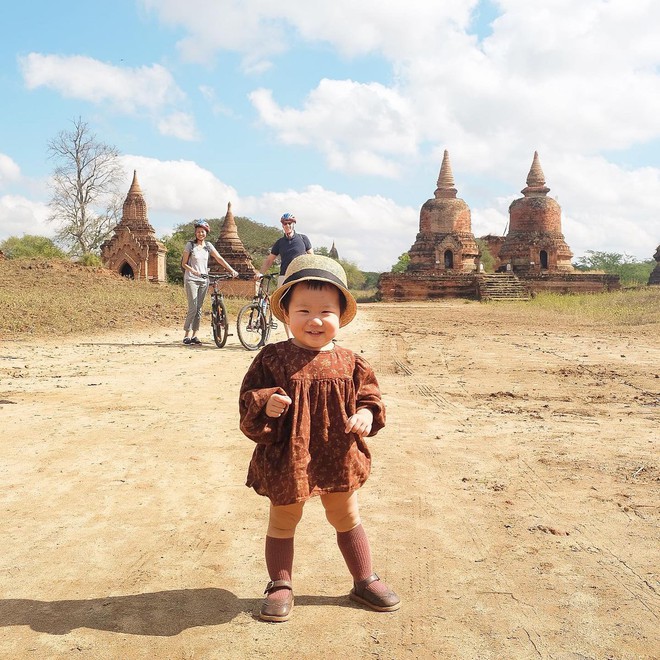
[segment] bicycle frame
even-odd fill
[[[208,275],[209,285],[212,290],[211,293],[212,301],[211,322],[214,340],[217,347],[221,348],[225,346],[228,335],[228,318],[223,293],[218,287],[218,281],[231,279],[231,275]]]

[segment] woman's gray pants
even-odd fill
[[[200,326],[201,320],[203,303],[208,289],[208,282],[198,282],[187,280],[184,285],[188,304],[188,311],[184,325],[184,331],[187,332],[192,328],[192,332],[197,332]]]

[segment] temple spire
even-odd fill
[[[526,181],[527,187],[522,190],[523,195],[527,197],[532,196],[545,196],[550,189],[545,184],[545,176],[541,167],[541,166],[537,151],[535,151],[532,164]]]
[[[224,222],[221,229],[220,236],[220,240],[239,240],[237,228],[231,207],[231,202],[228,202],[227,209]]]
[[[443,158],[439,175],[437,182],[437,188],[434,194],[435,198],[455,198],[457,193],[452,172],[448,151],[444,150]]]
[[[142,192],[139,184],[137,178],[137,174],[136,170],[134,170],[134,174],[131,186],[130,187],[128,193],[128,195],[132,194],[137,194],[142,195]]]

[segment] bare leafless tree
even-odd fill
[[[122,204],[119,187],[124,176],[119,161],[119,153],[116,148],[98,141],[86,122],[79,117],[73,121],[73,130],[62,131],[48,143],[48,156],[56,163],[51,182],[52,195],[49,205],[52,211],[49,220],[58,224],[56,240],[77,256],[97,251],[103,241],[108,237],[119,219]]]

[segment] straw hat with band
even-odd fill
[[[291,286],[299,282],[313,280],[334,285],[342,292],[346,301],[346,307],[340,318],[340,327],[347,325],[354,317],[357,311],[357,305],[355,299],[348,289],[345,271],[339,263],[328,257],[312,254],[304,254],[293,259],[286,271],[282,285],[275,290],[271,297],[271,305],[273,313],[281,322],[285,322],[285,311],[281,304],[282,297],[287,293]]]

